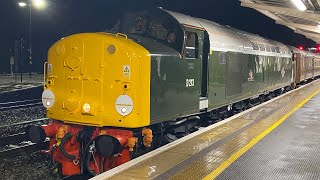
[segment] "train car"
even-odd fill
[[[320,54],[314,54],[314,77],[316,77],[320,76]]]
[[[305,74],[305,79],[310,79],[314,77],[314,53],[309,52],[305,52],[305,58],[302,66],[303,70],[303,71],[300,73]]]
[[[315,77],[319,76],[319,55],[313,53],[298,49],[294,47],[290,47],[291,51],[292,49],[294,65],[293,67],[294,75],[294,84],[299,84],[299,83],[307,81]]]
[[[294,86],[295,88],[296,84],[300,83],[300,82],[305,80],[305,76],[301,74],[302,70],[302,65],[305,58],[304,59],[305,54],[304,51],[303,51],[299,49],[294,47],[290,47],[291,51],[292,49],[293,56],[293,60],[294,64],[293,68],[294,74]]]
[[[132,153],[138,150],[149,149],[153,144],[153,137],[160,136],[175,139],[178,133],[189,133],[197,124],[201,116],[218,116],[223,109],[229,111],[238,105],[249,103],[252,98],[263,96],[271,92],[290,86],[293,81],[292,58],[291,50],[283,44],[209,21],[158,8],[156,9],[131,12],[124,15],[113,29],[114,33],[84,33],[72,35],[64,38],[55,43],[49,50],[48,59],[45,65],[45,84],[42,101],[47,110],[47,116],[55,121],[45,126],[31,126],[27,131],[31,140],[35,142],[43,141],[46,136],[50,138],[50,150],[54,162],[59,163],[64,176],[82,174],[88,171],[92,176],[128,161],[132,158]],[[157,134],[152,132],[157,124],[162,126],[161,133]]]

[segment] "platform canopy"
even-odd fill
[[[238,0],[241,2],[241,6],[250,8],[254,9],[263,14],[275,20],[277,24],[281,24],[290,28],[296,33],[304,35],[305,37],[314,41],[318,44],[320,44],[320,0]]]

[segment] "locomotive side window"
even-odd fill
[[[269,45],[265,45],[266,49],[267,52],[271,52],[271,49]]]
[[[186,50],[185,52],[186,58],[191,59],[199,58],[198,57],[198,38],[197,34],[193,32],[188,32],[187,30],[186,35]]]
[[[252,41],[253,50],[259,50],[259,47],[257,43],[253,42]]]
[[[263,44],[258,44],[260,51],[265,51],[265,48]]]

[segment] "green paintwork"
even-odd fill
[[[165,43],[144,37],[135,36],[130,37],[147,49],[151,54],[151,80],[150,84],[151,88],[150,110],[151,124],[153,124],[197,113],[199,113],[199,102],[201,87],[201,72],[204,31],[193,29],[184,28],[186,30],[198,33],[199,51],[199,56],[195,59],[186,59],[184,54],[181,58],[179,53]],[[292,76],[292,62],[290,58],[271,57],[246,54],[234,52],[227,52],[211,51],[208,62],[208,93],[209,105],[208,109],[210,110],[240,101],[270,91],[286,86],[290,85]],[[186,79],[194,79],[194,86],[190,87],[186,87]],[[254,77],[252,81],[248,81],[250,69]],[[283,78],[281,72],[285,72]],[[284,71],[280,70],[284,67]]]
[[[186,29],[189,31],[198,33],[199,51],[200,52],[198,58],[194,59],[187,59],[183,57],[181,58],[178,52],[163,43],[157,42],[156,41],[144,38],[140,38],[139,44],[148,49],[151,54],[151,80],[150,84],[151,88],[151,100],[150,104],[151,108],[151,124],[180,117],[199,112],[199,97],[201,82],[201,71],[202,43],[203,31],[199,32],[192,29]],[[194,86],[190,87],[186,87],[186,79],[194,79]]]
[[[241,53],[227,52],[223,52],[213,51],[210,56],[209,63],[209,109],[212,109],[233,103],[242,100],[261,94],[265,92],[272,91],[279,88],[290,85],[291,80],[292,76],[292,62],[290,58],[285,58],[262,56],[245,54]],[[231,96],[226,96],[226,84],[228,75],[229,75],[227,70],[228,66],[232,61],[240,62],[241,76],[241,93]],[[252,81],[248,81],[249,75],[250,70],[252,70],[254,79]],[[220,54],[225,54],[225,65],[221,59],[219,63]],[[281,72],[285,72],[283,78]],[[285,71],[281,71],[283,67]]]

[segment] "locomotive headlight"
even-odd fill
[[[133,102],[130,96],[126,95],[121,95],[117,98],[116,103],[116,110],[120,115],[124,116],[128,115],[132,112],[133,108]]]
[[[89,103],[84,103],[83,107],[82,108],[84,113],[89,113],[91,109],[91,107]]]
[[[55,99],[55,97],[52,91],[50,90],[45,90],[42,94],[42,102],[44,106],[44,107],[49,108],[50,108],[54,105]]]

